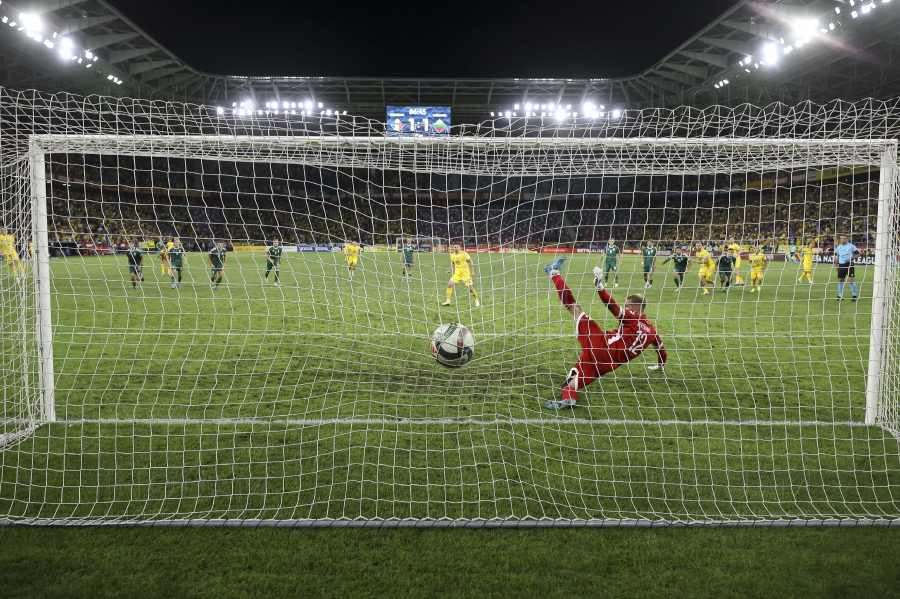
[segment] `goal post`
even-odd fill
[[[56,422],[55,401],[55,383],[53,357],[53,330],[51,300],[51,279],[49,253],[46,166],[44,153],[36,149],[36,144],[32,143],[32,149],[28,156],[31,181],[32,240],[34,244],[33,267],[33,275],[35,295],[35,321],[34,328],[37,357],[37,375],[41,420],[45,422]]]
[[[168,103],[161,113],[153,102],[77,104],[68,96],[22,96],[0,89],[0,125],[15,133],[0,140],[4,224],[13,223],[22,271],[7,248],[0,269],[0,372],[8,384],[0,411],[0,523],[342,526],[599,526],[898,523],[900,491],[900,198],[896,125],[883,126],[894,107],[778,110],[665,111],[628,112],[618,120],[492,122],[442,138],[386,137],[369,121],[266,115],[240,119],[202,107]],[[575,409],[550,412],[544,404],[559,399],[581,352],[563,290],[544,270],[555,257],[566,257],[561,273],[572,297],[600,331],[618,327],[595,289],[593,269],[612,238],[621,243],[616,270],[604,272],[606,290],[621,304],[640,294],[670,356],[663,372],[651,350],[582,388]],[[431,334],[450,323],[461,323],[475,336],[474,360],[459,369],[444,368],[431,357]],[[700,242],[716,262],[735,239],[746,286],[718,267],[691,265],[683,278],[668,259]],[[864,250],[841,303],[831,249],[844,231]],[[399,252],[408,236],[421,251],[407,270]],[[362,241],[358,254],[339,252],[334,240]],[[453,259],[440,249],[458,242],[470,256]],[[36,106],[50,117],[22,120]],[[805,284],[806,257],[816,261]],[[78,108],[79,119],[56,118]]]

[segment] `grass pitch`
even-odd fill
[[[555,415],[541,407],[559,391],[579,352],[572,321],[541,268],[552,256],[478,253],[474,280],[483,306],[477,309],[463,286],[456,287],[451,308],[441,308],[450,260],[446,255],[422,254],[411,282],[402,281],[399,254],[366,253],[352,279],[340,254],[286,254],[277,287],[263,279],[264,257],[229,254],[225,285],[213,291],[203,255],[191,254],[180,290],[146,257],[145,282],[132,291],[122,257],[74,258],[52,261],[57,421],[1,454],[0,513],[17,518],[551,518],[760,519],[806,517],[882,517],[900,514],[900,450],[896,439],[878,427],[863,427],[871,303],[867,269],[858,267],[861,301],[837,303],[833,268],[817,266],[814,285],[797,283],[797,264],[771,263],[761,294],[748,286],[699,296],[696,264],[678,294],[666,265],[657,270],[647,312],[661,334],[671,357],[665,374],[646,370],[655,360],[653,351],[585,389],[576,409]],[[459,370],[443,369],[429,356],[428,340],[433,329],[452,320],[469,325],[477,340],[476,361]],[[583,308],[606,329],[616,325],[593,291],[590,270],[597,258],[575,255],[567,263],[563,274]],[[644,287],[637,258],[627,257],[612,294],[619,300]]]

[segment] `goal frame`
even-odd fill
[[[173,148],[178,156],[189,156],[191,149],[208,144],[222,150],[244,150],[249,146],[261,146],[282,151],[309,149],[319,152],[326,148],[353,148],[377,146],[404,146],[490,148],[515,152],[531,149],[573,149],[589,147],[617,150],[659,146],[682,150],[689,149],[794,147],[879,147],[881,154],[871,322],[866,384],[865,425],[880,425],[884,390],[883,363],[886,358],[885,337],[885,322],[890,306],[884,294],[891,271],[885,262],[890,245],[892,202],[896,202],[898,140],[844,138],[816,139],[717,137],[705,138],[531,137],[493,137],[451,136],[445,137],[330,136],[316,135],[304,136],[108,135],[80,135],[47,134],[30,136],[28,160],[31,180],[32,232],[35,243],[35,277],[36,311],[35,340],[38,351],[38,391],[43,423],[56,422],[54,391],[53,343],[46,193],[45,155],[60,145],[59,151],[93,153],[104,155],[143,155],[152,151],[156,156],[162,148]],[[242,158],[250,161],[284,162],[289,160],[270,157]],[[124,141],[132,151],[114,151]],[[639,174],[669,174],[664,168]],[[451,168],[447,172],[466,172],[467,169]]]

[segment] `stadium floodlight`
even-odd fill
[[[715,89],[719,89],[720,85],[717,83],[715,83],[714,86]]]
[[[835,12],[836,14],[840,14],[841,12],[840,7],[835,7]]]
[[[592,118],[598,118],[600,115],[600,113],[596,110],[591,113]]]
[[[109,74],[107,78],[108,80],[112,80],[113,79],[113,75]]]
[[[286,109],[289,108],[289,103],[287,102],[283,102],[282,108]]]
[[[221,107],[217,107],[216,111],[218,115],[223,115],[224,113],[224,108],[220,106]]]
[[[92,59],[93,57],[93,53],[90,51],[86,51],[85,53],[85,57],[88,59]]]
[[[554,104],[550,103],[549,105],[548,103],[548,110],[554,110]]]
[[[866,14],[870,12],[871,11],[871,7],[869,5],[865,4],[861,6],[861,12],[864,14]]]
[[[3,16],[0,20],[3,24],[6,24],[8,22],[8,18],[7,16]]]
[[[305,103],[305,107],[308,111],[312,109],[313,105],[314,104],[310,101],[306,101]]]
[[[27,13],[20,13],[19,17],[20,21],[26,28],[29,32],[33,32],[41,30],[42,25],[39,19],[34,15]]]
[[[345,115],[347,114],[347,112],[345,109],[342,114]]]
[[[329,108],[327,111],[326,109],[326,115],[329,116],[330,116],[332,112]]]
[[[793,46],[790,45],[786,47],[783,49],[784,54],[788,54],[794,49]]]
[[[526,105],[525,106],[527,111],[531,111],[533,107],[533,104],[531,103],[526,103]]]
[[[772,64],[776,61],[777,57],[777,51],[778,49],[775,43],[768,43],[763,48],[763,55],[764,59],[767,63]]]
[[[520,107],[520,106],[518,103],[514,105],[514,107],[517,111]]]
[[[565,112],[561,110],[558,110],[555,115],[558,120],[563,120],[565,117]]]
[[[619,119],[621,115],[622,114],[620,110],[615,110],[611,112],[611,113],[612,118]]]
[[[495,114],[492,110],[492,112],[490,112],[490,116],[493,117],[495,116]]]
[[[53,44],[51,40],[49,39],[45,39],[43,43],[47,48],[51,49],[53,48]]]
[[[851,17],[855,19],[856,18],[859,16],[857,11],[856,10],[852,10],[854,11],[851,11]]]
[[[321,103],[318,103],[318,106],[320,109],[323,108],[323,103],[319,102]]]
[[[750,69],[748,68],[743,69],[748,73],[751,73]]]
[[[86,68],[90,68],[94,65],[92,63],[88,63],[86,66]]]
[[[725,79],[724,82],[726,85],[730,84],[729,80]]]
[[[297,107],[297,106],[296,102],[292,102],[291,104],[291,108],[293,109]]]
[[[508,119],[511,115],[511,112],[510,111],[506,111],[505,114],[505,115]]]

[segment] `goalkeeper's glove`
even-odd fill
[[[595,277],[594,280],[594,285],[598,291],[605,289],[602,281],[603,271],[598,267],[593,267],[593,273]]]
[[[661,363],[657,363],[659,364],[653,365],[648,367],[649,370],[654,371],[661,371],[663,370],[665,365]]]

